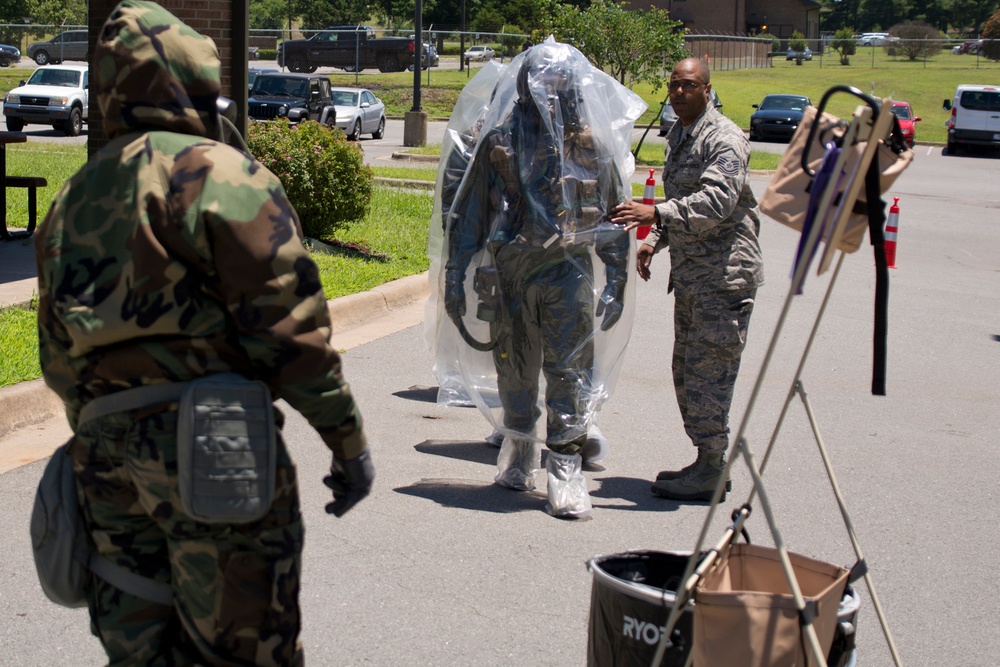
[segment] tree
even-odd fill
[[[259,30],[281,30],[284,26],[287,16],[287,0],[250,0],[249,11],[249,28]]]
[[[560,5],[552,20],[552,29],[557,38],[578,47],[595,66],[607,72],[624,85],[632,86],[636,82],[646,82],[651,84],[655,93],[664,83],[663,73],[670,71],[678,61],[690,55],[685,49],[681,23],[670,19],[667,11],[653,8],[646,10],[627,10],[624,3],[596,0],[582,13],[576,6]]]
[[[890,37],[899,38],[898,42],[894,40],[885,46],[895,54],[905,55],[911,61],[932,57],[941,51],[940,42],[943,38],[939,30],[932,25],[919,21],[908,21],[889,28]]]
[[[829,47],[840,55],[840,64],[846,66],[850,64],[850,56],[856,54],[856,42],[855,31],[853,27],[844,27],[836,31],[833,38],[829,43]]]
[[[823,0],[824,7],[827,11],[820,13],[823,30],[834,31],[844,27],[859,25],[860,11],[861,0]]]
[[[860,26],[870,26],[869,30],[876,30],[878,26],[891,26],[909,18],[910,5],[909,0],[863,0],[860,13]]]
[[[0,4],[0,23],[5,24],[22,24],[23,18],[31,16],[31,12],[29,6],[29,0],[3,0]],[[22,35],[21,31],[16,28],[10,28],[4,27],[0,29],[0,42],[13,45],[18,45]]]
[[[371,13],[370,8],[367,3],[352,2],[348,0],[311,0],[300,3],[301,12],[302,28],[306,30],[314,30],[336,25],[360,25],[366,22]]]
[[[1000,60],[1000,9],[985,22],[981,35],[984,40],[981,52],[984,56],[994,61]]]
[[[997,10],[998,4],[997,0],[952,0],[952,6],[951,25],[959,30],[966,31],[973,37],[978,37],[980,33],[980,28],[987,19]]]
[[[755,35],[753,37],[770,40],[771,46],[771,52],[772,54],[780,50],[781,39],[777,36],[766,32],[762,32]]]
[[[793,32],[789,41],[789,48],[796,52],[796,56],[795,61],[797,66],[801,66],[803,61],[803,53],[807,45],[804,36],[799,30],[793,31]]]
[[[39,0],[29,1],[27,4],[30,9],[30,13],[22,14],[16,17],[15,23],[22,23],[22,16],[30,16],[36,24],[62,25],[87,25],[87,0]]]

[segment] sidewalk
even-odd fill
[[[426,272],[391,282],[369,291],[332,300],[328,304],[332,322],[333,344],[339,350],[347,350],[415,325],[422,322],[425,302],[429,294],[429,285]],[[48,456],[69,435],[61,400],[39,379],[0,389],[0,473]],[[0,307],[27,303],[38,293],[32,239],[0,243]]]

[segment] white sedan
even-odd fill
[[[330,92],[336,111],[336,126],[343,130],[348,139],[356,141],[360,139],[361,134],[370,133],[374,139],[381,139],[384,135],[386,121],[384,103],[369,90],[357,88],[333,87]]]
[[[478,45],[476,46],[472,46],[464,53],[463,58],[467,61],[487,61],[492,60],[495,56],[495,52],[490,46]]]

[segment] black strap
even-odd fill
[[[132,410],[179,399],[183,390],[187,383],[181,382],[152,385],[146,385],[116,392],[98,397],[90,401],[81,409],[78,419],[78,427],[91,420],[108,415]]]
[[[881,198],[880,170],[877,151],[870,164],[865,177],[866,199],[871,243],[873,247],[876,270],[876,279],[874,315],[872,395],[886,396],[887,327],[888,311],[889,274],[885,251],[884,227],[885,221],[885,203]]]
[[[868,572],[868,567],[865,560],[861,559],[856,562],[849,572],[848,581],[849,584],[856,582],[859,579],[865,576]]]
[[[165,606],[173,606],[173,592],[170,584],[162,583],[127,570],[115,564],[95,551],[91,555],[90,568],[94,574],[120,590],[140,598]]]

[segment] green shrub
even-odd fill
[[[342,130],[329,128],[314,121],[305,121],[293,126],[284,118],[272,122],[251,123],[248,129],[247,143],[251,153],[265,166],[279,177],[291,202],[298,214],[306,236],[319,239],[331,238],[338,229],[346,229],[351,221],[359,220],[367,213],[372,197],[373,175],[370,167],[364,164],[362,151],[358,145],[347,141]]]
[[[277,59],[277,49],[264,49],[262,48],[258,50],[258,60],[264,60],[271,61]]]

